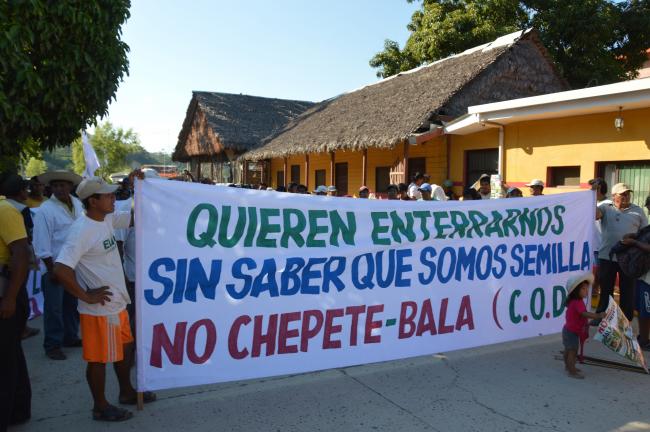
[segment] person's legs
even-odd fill
[[[567,359],[565,363],[569,376],[577,378],[583,378],[583,376],[580,372],[576,367],[577,357],[577,350],[569,349],[567,352]]]
[[[619,284],[620,300],[619,298],[620,308],[631,323],[634,317],[635,301],[635,280],[622,272],[618,263],[614,263],[619,277]]]
[[[107,408],[109,404],[105,397],[105,373],[106,365],[103,363],[90,362],[87,364],[86,377],[94,402],[93,411],[101,411]]]
[[[609,260],[599,259],[598,277],[600,282],[600,297],[597,312],[601,312],[605,311],[608,305],[609,298],[613,293],[616,275],[616,271],[618,267],[617,264],[610,261]]]
[[[66,292],[62,286],[60,287],[63,291],[62,305],[62,313],[64,329],[64,334],[63,343],[67,345],[76,344],[79,340],[79,314],[77,308],[78,302],[77,298]]]
[[[123,359],[120,361],[113,364],[114,369],[119,385],[119,399],[121,400],[133,398],[136,394],[136,391],[131,382],[130,372],[133,361],[133,343],[129,343],[123,346]]]
[[[641,280],[637,280],[635,293],[636,297],[636,308],[638,312],[638,323],[639,330],[638,341],[642,348],[646,348],[650,343],[650,285]]]
[[[56,349],[60,349],[63,343],[64,335],[63,310],[63,288],[59,285],[52,282],[47,273],[42,276],[42,288],[44,300],[43,315],[44,337],[44,348],[46,352]]]
[[[18,320],[16,331],[17,346],[16,355],[16,379],[17,383],[12,416],[11,423],[23,423],[31,418],[31,385],[26,361],[22,347],[22,331],[19,329],[24,329],[29,315],[29,302],[26,291],[24,289],[19,295],[17,300],[16,315]]]
[[[31,417],[31,390],[27,368],[21,344],[21,336],[28,314],[26,307],[19,294],[16,304],[16,311],[13,317],[8,319],[0,319],[0,430],[5,431],[11,424],[24,422]]]

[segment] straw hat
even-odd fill
[[[583,282],[586,281],[591,285],[594,281],[594,277],[592,273],[588,272],[582,272],[577,275],[571,276],[568,280],[566,284],[566,288],[567,296],[571,294],[571,292]]]
[[[47,185],[54,181],[66,181],[70,182],[75,186],[79,184],[82,180],[82,177],[70,171],[64,170],[56,170],[52,171],[49,171],[45,173],[38,176],[38,180],[42,183]]]

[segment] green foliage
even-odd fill
[[[94,175],[107,178],[110,174],[121,171],[130,171],[127,161],[127,156],[134,153],[138,153],[144,151],[140,144],[136,133],[129,129],[125,131],[121,128],[114,128],[110,121],[99,125],[95,129],[95,133],[90,138],[90,142],[96,153],[101,166]],[[81,137],[73,142],[72,149],[72,154],[73,170],[79,174],[83,173],[85,169],[85,164]]]
[[[47,171],[48,169],[47,163],[44,160],[33,157],[31,157],[25,167],[25,176],[30,177],[37,176]]]
[[[129,16],[130,0],[86,0],[82,1],[68,0],[7,0],[0,2],[0,152],[2,159],[15,160],[29,154],[29,142],[38,143],[39,150],[51,150],[58,146],[68,146],[88,124],[94,124],[97,117],[107,115],[109,101],[114,98],[119,83],[128,72],[127,46],[121,39],[121,27]]]
[[[525,28],[534,27],[539,31],[542,41],[557,64],[560,71],[573,87],[605,84],[633,77],[645,59],[645,50],[650,44],[650,0],[630,0],[621,2],[601,0],[424,0],[420,9],[414,13],[407,28],[412,32],[403,50],[395,41],[386,40],[383,51],[375,55],[370,61],[371,66],[379,69],[377,73],[378,77],[387,77],[427,62],[434,61],[493,40],[500,36]]]

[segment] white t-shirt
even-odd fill
[[[414,183],[411,183],[408,188],[408,192],[407,193],[410,198],[413,199],[417,200],[421,198],[421,194],[419,190],[419,186]]]
[[[448,200],[448,198],[445,193],[443,188],[442,187],[435,184],[431,184],[432,188],[432,198],[437,201],[444,201]]]
[[[112,294],[111,301],[104,304],[89,304],[79,300],[77,309],[80,313],[98,316],[114,315],[124,310],[130,299],[126,288],[122,266],[113,230],[130,226],[131,215],[130,211],[110,214],[105,217],[104,221],[96,221],[84,215],[74,222],[70,228],[67,239],[55,261],[74,269],[79,285],[86,290],[107,286]]]

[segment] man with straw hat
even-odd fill
[[[80,176],[70,171],[60,170],[45,173],[39,176],[40,182],[51,187],[52,197],[41,205],[34,219],[34,247],[37,257],[44,261],[46,271],[42,278],[41,283],[44,299],[43,321],[44,331],[44,348],[47,356],[54,360],[62,360],[67,359],[61,348],[65,346],[70,347],[80,347],[81,343],[78,333],[79,329],[79,322],[76,298],[67,293],[54,275],[53,270],[54,262],[68,234],[69,229],[73,222],[83,215],[83,208],[81,202],[70,194],[73,190],[82,180]]]

